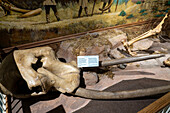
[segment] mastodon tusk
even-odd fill
[[[35,10],[33,10],[18,17],[19,18],[25,18],[29,17],[34,16],[41,13],[43,11],[41,10],[43,9],[39,8]]]
[[[74,94],[74,95],[90,99],[128,99],[142,97],[154,95],[168,92],[170,91],[170,85],[166,85],[166,86],[155,87],[151,88],[141,89],[134,90],[124,91],[111,92],[99,91],[87,89],[82,88],[78,88]]]
[[[22,13],[26,13],[32,10],[21,9],[16,7],[12,7],[11,5],[10,9],[13,11]]]
[[[117,59],[106,61],[104,61],[100,62],[100,66],[108,66],[121,64],[125,63],[129,63],[134,62],[146,60],[153,59],[161,57],[164,57],[166,55],[162,54],[157,54],[153,55],[141,56],[135,57],[125,58]]]
[[[109,4],[104,8],[103,9],[99,8],[100,11],[105,11],[109,9],[111,7],[114,0],[111,0],[110,4]]]

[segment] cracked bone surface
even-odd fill
[[[49,91],[52,87],[59,91],[63,93],[67,92],[68,93],[73,92],[79,85],[79,69],[74,66],[70,63],[64,63],[56,59],[54,51],[49,47],[40,47],[36,48],[23,50],[18,50],[14,51],[14,58],[17,66],[23,78],[27,83],[29,89],[32,90],[32,88],[37,87],[41,87],[43,93],[45,93]],[[36,66],[34,70],[31,65],[35,65]],[[39,65],[38,63],[39,61]]]
[[[166,18],[168,18],[168,13],[167,13],[160,23],[159,22],[159,26],[158,24],[157,27],[146,32],[140,35],[133,39],[128,42],[123,40],[122,42],[127,52],[131,54],[132,56],[133,54],[130,49],[130,46],[134,43],[138,41],[149,37],[153,35],[155,35],[161,32],[162,28],[162,26]]]

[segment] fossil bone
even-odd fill
[[[123,91],[111,92],[97,91],[88,89],[78,88],[74,94],[78,96],[90,99],[124,99],[135,98],[147,96],[159,94],[163,93],[168,92],[170,91],[170,85],[166,85],[168,86],[163,86],[151,88],[141,89],[135,90]]]
[[[38,47],[40,48],[36,48],[24,50],[16,50],[5,58],[0,66],[0,89],[4,94],[13,96],[19,98],[26,98],[31,96],[35,96],[45,94],[50,90],[54,89],[63,93],[68,93],[73,92],[75,88],[79,87],[79,69],[72,65],[74,63],[64,63],[55,58],[55,55],[53,50],[49,47]]]
[[[170,91],[170,86],[165,86],[153,88],[137,90],[133,91],[111,92],[102,92],[79,88],[78,87],[79,85],[80,80],[79,69],[75,66],[75,62],[65,63],[61,62],[56,58],[53,50],[49,47],[40,47],[36,48],[23,50],[16,50],[8,55],[3,61],[1,65],[0,66],[0,91],[5,94],[13,96],[17,98],[27,98],[32,96],[36,96],[45,94],[49,91],[59,91],[63,93],[71,93],[75,95],[87,98],[98,99],[116,99],[133,98],[143,96],[147,96],[155,94],[162,93],[169,91]],[[143,57],[143,59],[147,59],[161,57],[164,55],[153,55],[155,56]],[[111,65],[116,64],[123,63],[118,61],[118,62],[110,64],[104,63],[103,64]],[[142,60],[139,56],[139,58],[135,57],[134,59],[137,61]],[[123,62],[132,62],[132,58],[131,60],[124,60]],[[74,94],[73,92],[77,87],[79,89],[76,90]]]
[[[157,27],[144,33],[141,35],[140,35],[133,39],[128,42],[124,40],[122,40],[122,42],[126,50],[129,54],[134,55],[134,54],[135,53],[131,52],[130,47],[132,44],[138,41],[149,37],[157,34],[161,32],[162,28],[162,26],[166,18],[168,18],[168,12],[160,23],[161,24],[157,25]]]
[[[47,92],[52,86],[59,91],[63,93],[67,92],[69,93],[73,91],[74,89],[78,87],[79,83],[79,69],[68,63],[65,63],[61,62],[57,59],[55,57],[54,51],[49,47],[42,47],[38,48],[35,48],[31,49],[14,51],[14,58],[18,67],[19,70],[24,80],[27,82],[29,89],[32,89],[32,87],[42,86],[43,91]],[[37,72],[30,66],[38,61],[38,57],[41,57],[42,67],[37,68]],[[50,83],[50,84],[48,83],[49,81]]]

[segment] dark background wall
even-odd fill
[[[16,6],[20,8],[29,9],[34,9],[44,6],[42,4],[44,0],[7,0]],[[56,0],[56,2],[60,2],[63,6],[64,5],[69,2],[76,2],[79,0]]]

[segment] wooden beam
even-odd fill
[[[137,113],[155,113],[159,111],[169,104],[170,104],[170,92],[168,93],[154,102],[146,107]]]

